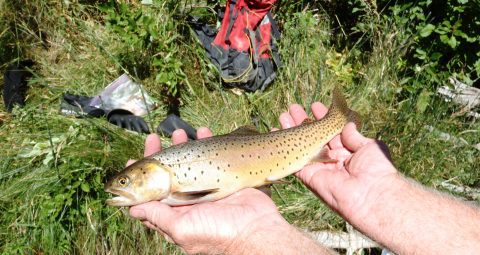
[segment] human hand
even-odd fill
[[[282,218],[272,200],[261,191],[249,188],[217,201],[185,206],[174,207],[155,201],[131,207],[130,212],[131,216],[140,220],[148,227],[155,230],[164,235],[166,239],[178,245],[187,253],[209,253],[217,254],[234,253],[242,249],[246,241],[254,235],[266,229],[273,231],[278,228],[284,229],[289,227],[288,223]],[[158,135],[152,134],[147,137],[145,145],[145,157],[161,150],[161,145]],[[182,130],[177,130],[171,135],[174,145],[188,140],[186,133]],[[211,131],[205,128],[201,128],[196,132],[199,139],[211,136]],[[127,164],[135,162],[130,160]]]
[[[398,173],[391,161],[387,146],[380,141],[364,137],[356,129],[355,124],[349,123],[344,128],[341,134],[332,139],[327,145],[329,157],[339,161],[335,163],[315,163],[307,166],[295,174],[299,179],[333,209],[354,225],[372,213],[371,209],[379,197],[386,193],[398,178]],[[307,118],[307,114],[299,104],[290,105],[289,112],[282,113],[279,118],[282,128],[288,128],[299,125]],[[320,119],[324,117],[328,110],[322,103],[312,103],[312,111],[316,119]]]

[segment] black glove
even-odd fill
[[[194,128],[184,121],[181,118],[174,114],[169,114],[166,119],[161,122],[157,129],[157,132],[165,136],[170,137],[171,137],[172,133],[177,129],[183,129],[186,133],[189,139],[194,140],[198,139],[197,138],[196,131]]]
[[[11,112],[15,104],[21,107],[25,106],[25,100],[26,94],[28,87],[27,83],[29,78],[32,76],[32,73],[25,68],[28,67],[32,67],[34,63],[30,60],[21,61],[18,65],[12,65],[8,67],[4,75],[4,80],[3,97],[5,106],[8,112]]]
[[[82,96],[80,95],[75,95],[67,93],[63,95],[63,99],[67,104],[61,104],[61,109],[62,113],[69,115],[71,114],[76,115],[82,116],[87,115],[93,117],[101,117],[105,115],[105,110],[91,106],[90,107],[90,103],[93,97]]]
[[[108,113],[107,118],[109,122],[118,126],[124,128],[140,133],[144,133],[149,134],[150,132],[149,128],[147,124],[142,117],[137,116],[126,110],[122,109],[114,109]]]

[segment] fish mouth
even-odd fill
[[[113,189],[106,188],[105,191],[114,195],[118,195],[106,200],[106,204],[112,206],[130,206],[138,204],[136,201],[137,200],[134,195],[130,193],[123,190]]]

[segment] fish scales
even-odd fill
[[[118,195],[119,188],[113,189],[109,187],[115,185],[115,178],[125,177],[131,185],[135,185],[127,174],[138,169],[149,169],[154,172],[164,171],[162,178],[145,170],[143,175],[151,175],[151,180],[145,179],[140,183],[150,182],[153,188],[164,191],[161,198],[140,198],[135,194],[136,202],[146,200],[160,200],[168,204],[175,205],[189,204],[216,200],[229,195],[243,188],[250,187],[258,187],[272,183],[299,170],[311,162],[316,161],[324,146],[335,136],[340,133],[346,123],[351,120],[358,122],[357,114],[348,108],[342,95],[338,91],[333,93],[332,106],[326,117],[318,121],[312,122],[307,121],[300,126],[263,134],[256,132],[250,128],[241,128],[229,134],[202,139],[172,146],[143,160],[136,163],[106,184],[106,190]],[[169,178],[167,187],[161,187],[155,184],[153,180],[157,179],[161,182],[165,182],[165,178]],[[113,205],[118,205],[114,199],[108,201]],[[151,189],[145,193],[152,194]],[[157,192],[152,192],[158,196]],[[121,196],[117,200],[122,200]]]

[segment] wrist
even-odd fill
[[[278,235],[287,235],[296,229],[278,214],[273,216],[272,215],[264,216],[239,234],[227,248],[225,254],[253,254],[260,249],[269,249],[268,244],[272,242],[278,242]]]
[[[353,211],[352,215],[346,218],[349,222],[364,233],[368,233],[370,228],[378,228],[377,224],[373,222],[381,218],[386,210],[394,213],[394,208],[385,208],[395,204],[391,202],[397,200],[407,193],[408,189],[408,182],[404,177],[397,173],[390,174],[380,179],[370,187],[370,191],[359,209]]]

